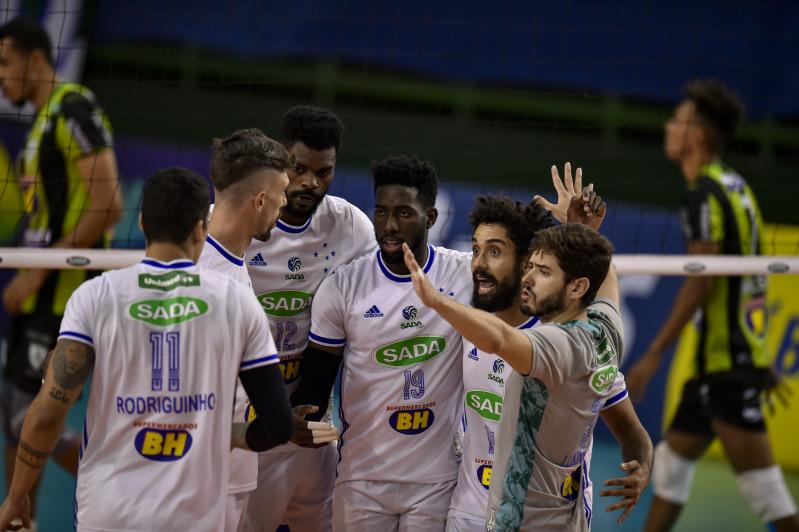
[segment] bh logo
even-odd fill
[[[577,497],[579,493],[581,485],[581,468],[577,468],[566,477],[560,487],[561,495],[563,498],[569,501],[574,501]]]
[[[136,449],[140,455],[147,459],[161,462],[178,460],[184,457],[189,451],[193,441],[191,436],[187,431],[181,430],[170,430],[142,429],[136,436],[134,443]]]
[[[400,411],[396,411],[389,417],[389,424],[396,432],[406,435],[416,435],[426,431],[429,427],[433,425],[435,417],[432,410],[426,408],[424,409],[417,409]]]
[[[417,309],[413,306],[406,306],[402,311],[402,315],[405,320],[412,320],[416,318],[417,314]]]
[[[496,359],[493,364],[493,368],[492,368],[494,373],[502,373],[504,370],[505,365],[502,359]]]
[[[302,262],[300,258],[295,256],[296,257],[291,257],[288,261],[288,267],[291,272],[296,272],[300,270],[302,265]]]
[[[492,470],[492,465],[488,464],[484,464],[477,468],[476,472],[478,480],[483,488],[486,490],[489,490],[490,486]]]

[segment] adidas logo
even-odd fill
[[[263,267],[267,266],[267,262],[266,261],[263,257],[261,253],[257,253],[249,262],[249,266],[254,266]]]
[[[374,305],[366,311],[363,316],[365,318],[376,318],[383,317],[384,315],[379,309],[376,305]]]
[[[478,349],[474,348],[468,352],[468,358],[473,360],[478,361],[478,357],[477,350]]]

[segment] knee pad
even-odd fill
[[[677,453],[670,448],[664,439],[655,448],[652,478],[653,492],[660,498],[675,504],[685,504],[689,497],[693,481],[697,461],[687,459]]]
[[[787,487],[780,468],[777,464],[770,467],[746,471],[736,475],[738,486],[740,492],[764,523],[769,523],[796,514],[797,508]]]

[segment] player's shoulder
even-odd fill
[[[328,194],[324,198],[318,210],[318,214],[322,214],[322,217],[328,217],[332,220],[339,222],[346,220],[352,221],[357,220],[369,220],[364,212],[355,205],[343,198],[337,196],[333,196]],[[342,230],[350,230],[343,224],[339,223],[326,227],[326,230],[335,229],[340,226]]]
[[[432,246],[433,249],[442,261],[452,262],[462,264],[470,264],[472,256],[471,252],[465,252],[439,246]]]
[[[60,101],[60,110],[61,114],[67,117],[84,115],[87,112],[93,112],[99,107],[95,96],[91,90],[81,85],[77,85],[66,89]]]
[[[377,267],[377,252],[367,253],[347,263],[337,267],[322,283],[332,283],[339,287],[340,291],[345,292],[358,287],[365,278]]]

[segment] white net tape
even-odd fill
[[[613,261],[620,275],[651,274],[665,276],[704,275],[799,274],[799,256],[751,256],[685,255],[620,254],[613,257]],[[93,269],[101,270],[125,267],[133,264],[144,258],[144,250],[108,250],[57,248],[40,249],[36,248],[0,248],[0,268]]]

